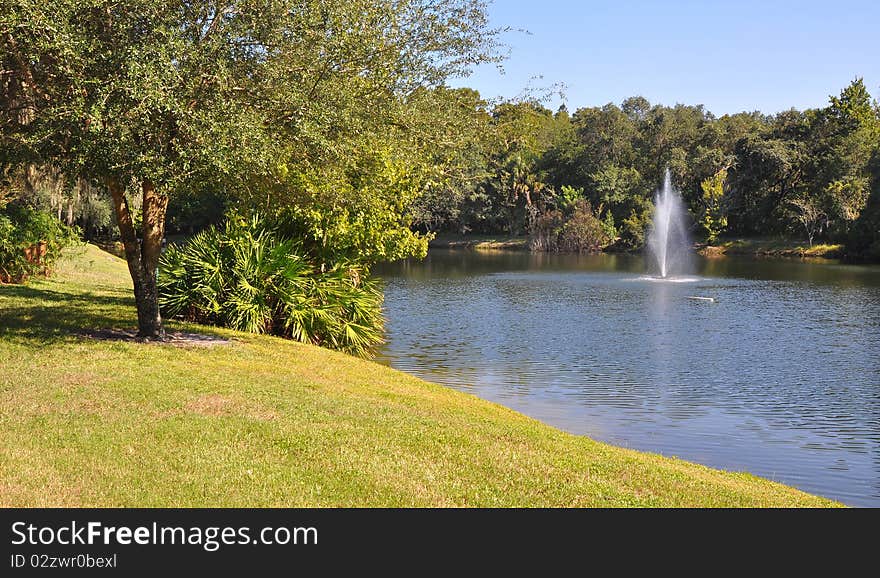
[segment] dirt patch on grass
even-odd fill
[[[63,388],[73,386],[91,386],[105,381],[104,377],[90,371],[77,371],[75,372],[68,372],[64,373],[57,378],[56,383]]]
[[[212,417],[235,416],[243,416],[262,421],[268,421],[273,420],[277,417],[275,413],[259,404],[251,403],[218,394],[209,394],[197,397],[186,404],[185,408],[186,412]]]
[[[109,377],[86,371],[61,371],[55,374],[46,375],[45,382],[38,384],[26,382],[4,391],[0,399],[0,413],[7,411],[21,419],[25,419],[29,417],[62,416],[66,419],[81,418],[89,416],[97,416],[102,419],[114,415],[128,407],[124,398],[111,388],[105,387]]]
[[[805,246],[794,241],[780,240],[754,240],[745,239],[727,241],[714,245],[697,244],[696,248],[698,253],[706,257],[718,257],[730,255],[755,257],[756,258],[797,258],[801,259],[810,258],[836,259],[844,257],[844,249],[842,245],[832,245],[818,244],[811,247]]]
[[[232,340],[212,335],[188,332],[176,331],[167,332],[164,339],[149,340],[139,337],[136,331],[116,329],[100,329],[81,332],[77,335],[83,338],[107,341],[120,341],[166,345],[170,345],[178,347],[211,347],[232,345]]]
[[[231,413],[229,407],[232,403],[232,399],[216,394],[202,396],[189,402],[186,406],[186,411],[208,416],[214,416],[227,415]]]
[[[81,499],[77,488],[64,485],[54,480],[51,484],[42,486],[38,489],[34,489],[25,483],[15,484],[0,481],[0,508],[76,507],[81,506]],[[45,481],[40,476],[41,481]]]

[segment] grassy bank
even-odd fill
[[[430,242],[429,246],[432,248],[448,248],[480,250],[514,250],[523,251],[528,250],[528,238],[524,236],[482,235],[460,235],[442,234]]]
[[[748,238],[723,240],[716,245],[700,246],[698,251],[705,256],[739,255],[743,256],[766,257],[821,258],[835,259],[843,256],[844,246],[839,244],[815,244],[811,247],[807,244],[783,239],[763,239]]]
[[[807,244],[784,239],[770,238],[741,238],[723,240],[714,245],[699,244],[696,246],[697,252],[707,257],[719,257],[727,255],[759,257],[811,258],[837,259],[844,256],[844,246],[839,244],[816,244],[811,247]],[[529,250],[527,237],[521,236],[510,237],[485,235],[460,235],[442,234],[430,242],[430,247],[435,248],[483,250],[510,250],[525,251]]]
[[[61,263],[55,277],[28,285],[0,287],[0,506],[770,506],[830,506],[834,503],[748,474],[722,472],[674,459],[618,448],[562,432],[507,409],[364,360],[279,339],[173,324],[171,329],[199,331],[227,338],[230,342],[211,346],[151,344],[78,336],[84,329],[133,327],[134,315],[124,262],[91,246]]]

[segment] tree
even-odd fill
[[[727,178],[727,169],[722,169],[712,176],[702,181],[701,185],[702,191],[703,209],[700,224],[703,228],[708,243],[712,244],[716,242],[719,236],[725,229],[727,225],[727,218],[723,202],[724,196],[724,185]]]
[[[880,146],[875,150],[868,167],[871,178],[871,192],[847,240],[847,249],[857,255],[880,260]]]
[[[53,165],[69,179],[86,178],[109,191],[134,288],[140,337],[162,338],[163,330],[158,308],[156,274],[170,198],[207,187],[238,192],[241,199],[297,198],[296,182],[316,175],[323,161],[333,159],[337,144],[351,143],[364,127],[391,126],[397,119],[386,113],[421,86],[439,86],[450,75],[464,73],[471,64],[493,58],[494,32],[488,28],[483,0],[403,0],[396,2],[365,0],[234,0],[221,4],[209,1],[136,0],[1,0],[0,35],[3,44],[0,101],[3,154],[0,159],[5,165],[26,164]],[[131,209],[134,194],[141,198],[141,216]]]
[[[626,99],[621,103],[621,108],[626,115],[635,123],[640,123],[645,121],[651,109],[650,102],[645,98],[641,96],[634,96]]]
[[[877,109],[866,87],[862,78],[856,78],[847,87],[843,89],[838,97],[831,96],[828,111],[828,115],[836,120],[841,131],[851,133],[866,127],[876,130],[877,121]]]
[[[682,196],[691,203],[699,197],[699,180],[695,178],[691,171],[691,154],[707,124],[712,123],[712,116],[701,106],[688,106],[680,104],[673,107],[654,106],[648,113],[644,122],[640,124],[636,147],[640,158],[639,170],[646,182],[661,184],[665,168],[669,168],[676,183],[681,183]]]
[[[812,247],[816,235],[821,232],[823,227],[827,220],[827,217],[819,205],[815,200],[805,196],[801,196],[793,199],[789,203],[794,217],[803,227],[807,237],[810,247]]]
[[[480,96],[478,92],[470,89],[449,89],[445,87],[419,93],[419,98],[407,103],[416,110],[411,111],[418,124],[412,133],[429,137],[416,144],[421,150],[427,172],[423,189],[414,203],[413,224],[428,231],[438,231],[444,228],[457,228],[463,232],[461,224],[461,213],[477,186],[491,176],[488,172],[488,157],[491,139],[491,117],[488,111],[488,104]]]
[[[860,77],[842,90],[839,97],[831,96],[829,106],[814,114],[808,139],[810,150],[808,167],[812,195],[823,202],[823,209],[828,218],[829,236],[844,239],[866,204],[869,194],[870,172],[869,166],[870,160],[880,141],[880,115]]]
[[[761,135],[753,135],[738,142],[735,150],[736,166],[731,175],[730,189],[729,222],[731,230],[741,234],[777,232],[785,216],[778,214],[787,206],[790,199],[804,194],[805,183],[804,166],[805,148],[803,143],[779,138],[766,138]]]
[[[533,101],[507,102],[497,105],[492,112],[489,164],[488,169],[491,177],[484,185],[488,192],[487,200],[492,206],[492,218],[501,224],[508,234],[516,234],[529,229],[543,200],[542,196],[550,190],[540,173],[538,162],[553,141],[556,119],[550,110]]]

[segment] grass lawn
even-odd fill
[[[134,312],[126,267],[121,260],[88,245],[59,264],[54,278],[0,289],[0,506],[203,507],[243,506],[831,506],[837,504],[745,473],[727,473],[674,459],[614,447],[560,431],[502,407],[357,358],[284,340],[171,323],[171,328],[215,334],[231,339],[231,344],[208,347],[114,341],[77,336],[83,329],[133,328]]]

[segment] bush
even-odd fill
[[[60,256],[62,249],[78,241],[78,236],[76,230],[61,223],[50,214],[19,205],[10,205],[0,210],[0,283],[20,283],[35,275],[46,275]]]
[[[531,251],[558,251],[558,239],[561,228],[564,221],[563,213],[558,210],[550,210],[538,216],[535,221],[532,227],[529,238],[529,247]]]
[[[576,252],[597,252],[602,250],[610,241],[603,224],[593,212],[589,202],[582,200],[576,203],[573,213],[562,227],[559,243],[561,251]]]
[[[547,212],[537,218],[531,232],[530,239],[530,248],[534,251],[575,252],[597,252],[603,249],[612,240],[606,232],[602,222],[593,212],[590,204],[587,200],[580,199],[575,202],[571,208],[571,213],[566,217],[561,211],[553,210]]]
[[[644,247],[646,239],[646,233],[651,221],[651,214],[650,209],[645,208],[638,211],[634,209],[630,212],[629,216],[623,220],[619,232],[619,238],[615,246],[625,250],[639,250]]]
[[[183,246],[170,246],[163,255],[160,265],[159,282],[160,304],[164,315],[201,323],[222,326],[242,331],[271,334],[360,355],[368,354],[382,339],[383,319],[381,313],[382,293],[363,267],[343,262],[316,267],[302,256],[302,249],[293,240],[286,238],[256,216],[248,220],[238,217],[230,218],[221,229],[211,228],[200,233]]]

